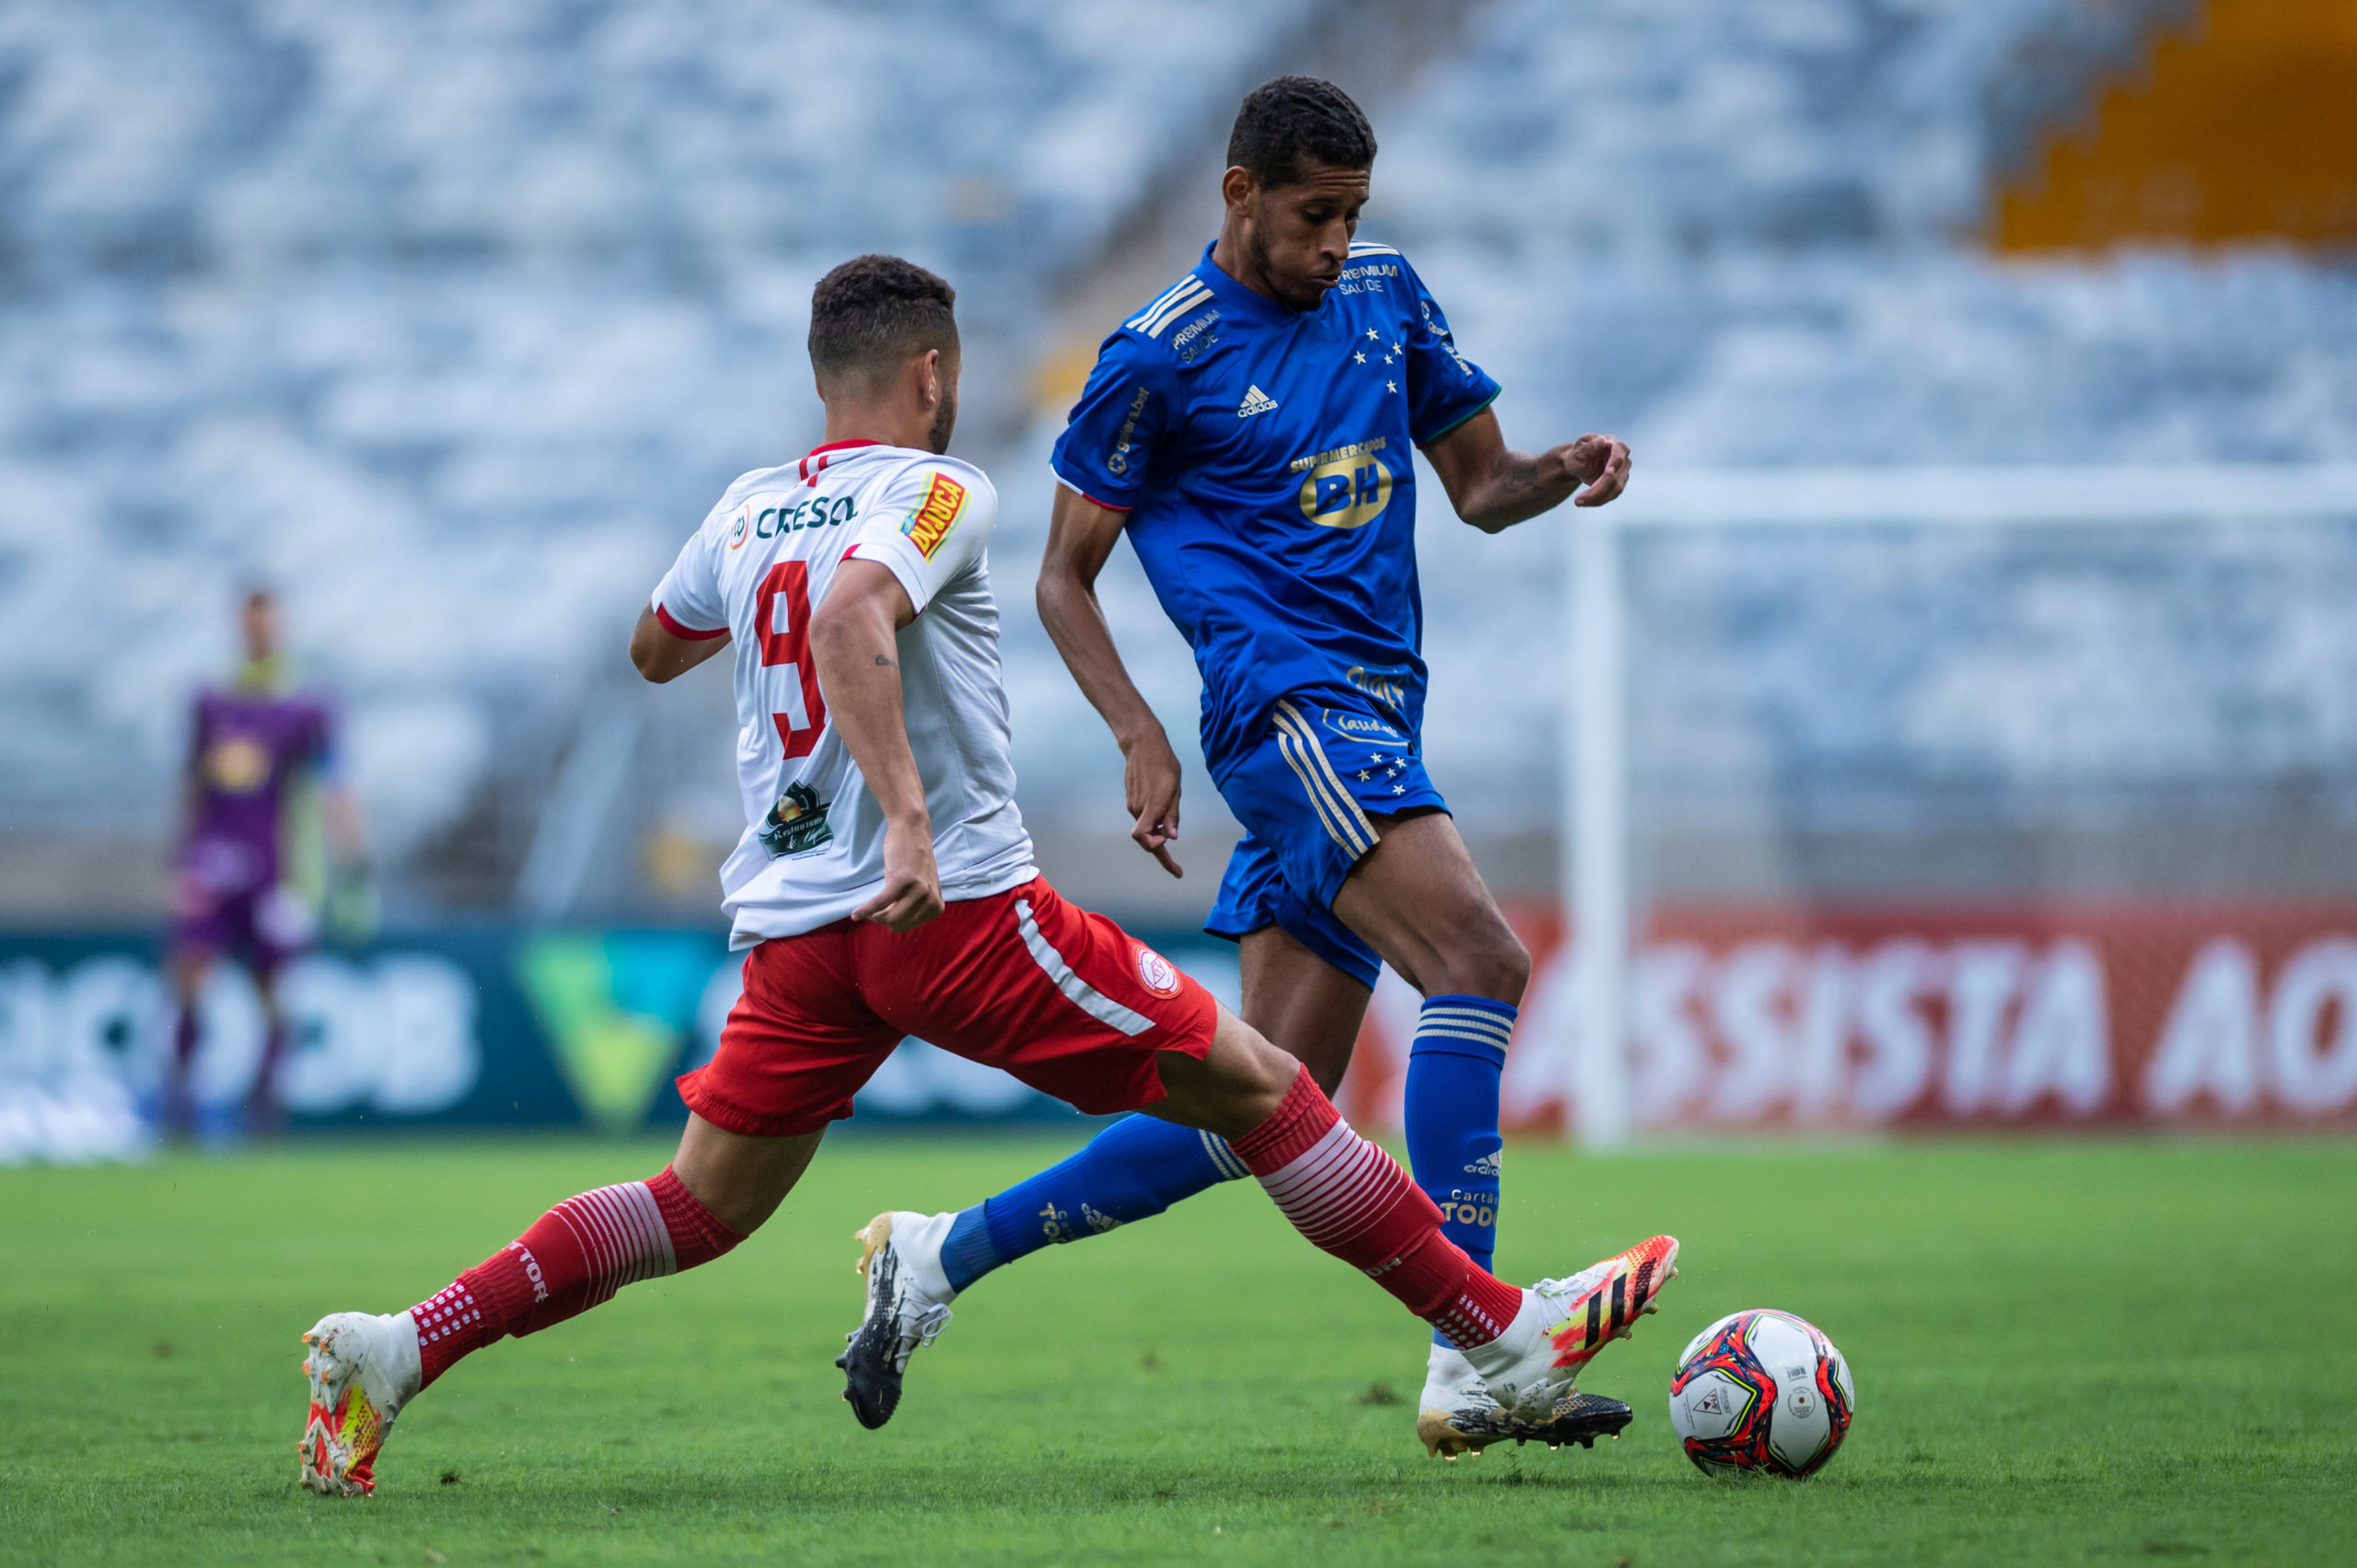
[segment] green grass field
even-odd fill
[[[1683,1275],[1633,1341],[1607,1351],[1584,1383],[1637,1407],[1627,1438],[1587,1451],[1502,1448],[1453,1465],[1425,1460],[1411,1433],[1423,1335],[1379,1290],[1297,1241],[1250,1183],[1232,1184],[1149,1225],[1039,1256],[973,1290],[944,1340],[919,1356],[896,1423],[872,1434],[851,1420],[830,1362],[858,1309],[849,1233],[880,1206],[952,1207],[1033,1167],[1048,1144],[841,1139],[771,1226],[715,1267],[636,1288],[583,1319],[476,1356],[413,1404],[387,1449],[373,1500],[329,1503],[296,1489],[294,1450],[304,1406],[297,1334],[324,1309],[403,1307],[502,1243],[557,1197],[657,1168],[661,1148],[565,1142],[300,1146],[263,1157],[167,1160],[138,1169],[0,1171],[0,1561],[261,1563],[1376,1562],[1603,1563],[2031,1562],[2187,1557],[2302,1563],[2357,1560],[2357,1146],[2328,1144],[2026,1144],[1655,1154],[1596,1162],[1535,1146],[1510,1151],[1504,1273],[1562,1272],[1660,1227],[1683,1237]],[[1812,1482],[1710,1481],[1690,1469],[1667,1432],[1665,1380],[1684,1341],[1715,1315],[1752,1305],[1795,1309],[1829,1331],[1856,1369],[1860,1412],[1845,1450]]]

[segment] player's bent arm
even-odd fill
[[[1127,513],[1109,509],[1061,484],[1055,494],[1049,537],[1036,589],[1037,603],[1043,623],[1071,672],[1126,751],[1142,741],[1167,740],[1161,724],[1127,673],[1093,586],[1125,528]]]
[[[842,738],[887,821],[884,889],[853,912],[853,919],[876,921],[897,932],[906,932],[941,914],[943,908],[924,789],[907,736],[897,631],[915,619],[914,605],[892,570],[877,562],[854,559],[842,562],[810,622],[810,646],[827,706],[828,723]]]
[[[1605,505],[1624,491],[1631,470],[1628,446],[1614,436],[1591,434],[1534,456],[1506,447],[1494,411],[1485,408],[1422,448],[1462,520],[1492,534],[1554,508],[1586,485],[1574,504],[1585,506]]]
[[[1111,729],[1125,757],[1125,804],[1135,819],[1131,836],[1174,877],[1183,874],[1167,846],[1178,838],[1182,771],[1162,725],[1128,675],[1093,586],[1126,525],[1127,514],[1102,506],[1077,492],[1059,485],[1035,596],[1042,622],[1081,690]]]
[[[677,636],[663,625],[651,606],[642,610],[630,641],[629,651],[632,662],[644,679],[653,683],[667,683],[705,661],[728,645],[730,638],[726,631],[706,638],[690,639]]]

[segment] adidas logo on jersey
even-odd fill
[[[1273,411],[1279,407],[1278,403],[1255,385],[1248,386],[1248,392],[1237,411],[1239,418],[1246,418]]]

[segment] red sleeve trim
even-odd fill
[[[1091,504],[1109,511],[1119,513],[1126,513],[1133,509],[1136,504],[1121,504],[1103,500],[1074,485],[1058,474],[1059,482]]]
[[[652,607],[658,622],[673,637],[690,641],[705,641],[727,635],[730,628],[725,626],[710,630],[701,630],[688,627],[672,616],[665,607],[658,602]]]

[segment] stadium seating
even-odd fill
[[[808,438],[817,423],[800,354],[809,283],[846,253],[891,247],[955,273],[978,376],[968,409],[987,428],[991,386],[1016,385],[1047,293],[1310,7],[1304,0],[1158,0],[1110,8],[1071,0],[863,6],[721,0],[635,8],[533,0],[334,4],[99,0],[0,13],[0,617],[13,627],[72,627],[71,636],[8,638],[0,668],[0,816],[157,833],[168,817],[182,692],[225,665],[230,590],[250,574],[286,584],[298,638],[353,703],[351,750],[381,845],[398,859],[463,807],[501,746],[598,689],[618,625],[728,477]]]
[[[2346,461],[2357,456],[2357,272],[2282,249],[2001,262],[1980,249],[1992,191],[2162,23],[2184,20],[2188,7],[2027,0],[1604,0],[1574,7],[1513,0],[1482,13],[1471,46],[1388,118],[1368,233],[1402,244],[1449,310],[1461,342],[1504,380],[1507,435],[1527,446],[1604,427],[1637,443],[1639,471],[1701,465]],[[1641,800],[1684,799],[1698,819],[1808,820],[1947,809],[1952,826],[2070,816],[2090,785],[2233,787],[2299,772],[2347,778],[2357,743],[2343,599],[2357,567],[2357,532],[2346,525],[2260,536],[2167,536],[2168,566],[2133,564],[2138,549],[2057,540],[1856,543],[1786,537],[1655,549],[1634,561]],[[1430,745],[1446,775],[1480,777],[1465,807],[1495,828],[1535,826],[1553,808],[1557,691],[1543,679],[1497,679],[1557,656],[1560,529],[1469,541],[1428,514],[1423,568],[1436,666]],[[1910,617],[1881,638],[1853,634],[1857,614],[1878,602]],[[2045,662],[2037,719],[2017,708],[2024,658]],[[2064,745],[2053,722],[2095,708]]]
[[[1070,259],[1088,255],[1286,37],[1321,11],[1314,0],[997,0],[867,6],[723,0],[611,10],[550,0],[86,2],[0,9],[0,619],[69,633],[0,643],[0,821],[161,830],[184,691],[226,659],[229,589],[250,573],[286,581],[317,667],[351,698],[353,764],[394,861],[449,826],[520,734],[557,735],[605,681],[614,629],[722,482],[816,427],[797,366],[808,283],[847,251],[889,246],[955,271],[974,348],[971,428],[993,429]],[[1501,0],[1474,13],[1469,44],[1380,115],[1383,152],[1366,233],[1406,247],[1473,354],[1504,379],[1508,436],[1527,445],[1600,427],[1631,435],[1648,465],[2343,459],[2357,455],[2357,276],[2290,252],[1997,263],[1974,245],[1993,183],[2173,5],[2158,0]],[[1920,779],[1945,767],[2012,785],[2062,778],[2037,747],[1924,748],[1941,692],[1971,692],[2070,590],[2117,635],[2084,657],[2203,659],[2192,703],[2144,700],[2072,762],[2077,777],[2347,767],[2357,734],[2344,639],[2318,617],[2357,555],[2344,530],[2297,546],[2207,545],[2165,580],[2087,571],[2068,552],[1985,575],[1895,662],[1827,689],[1814,672],[1847,648],[1829,612],[1784,621],[1759,608],[1757,552],[1694,548],[1657,569],[1682,634],[1645,645],[1663,690],[1692,700],[1655,766],[1747,800],[1830,776]],[[1554,823],[1561,528],[1469,540],[1428,491],[1424,582],[1435,679],[1429,749],[1471,827],[1522,832]],[[1100,797],[1119,766],[1016,591],[1005,593],[1020,760],[1035,810]],[[1007,498],[1002,577],[1020,582],[1044,527],[1044,429],[988,452]],[[1174,715],[1191,708],[1191,671],[1133,575],[1109,587],[1150,692]],[[2188,654],[2173,645],[2215,572],[2255,572],[2286,609]],[[1871,590],[1875,563],[1829,546],[1774,564],[1794,604],[1844,604]],[[2256,749],[2232,692],[2278,694]]]

